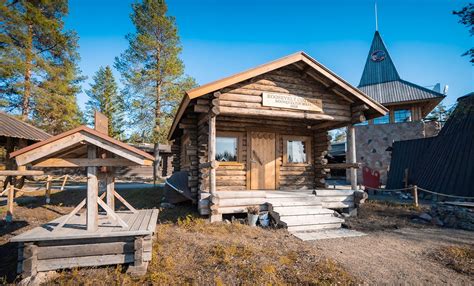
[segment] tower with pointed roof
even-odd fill
[[[395,123],[411,121],[421,121],[445,96],[439,92],[426,88],[405,80],[401,78],[390,55],[386,46],[383,41],[379,31],[375,32],[358,88],[371,97],[382,104],[391,111],[383,118],[368,123]]]
[[[422,138],[436,135],[439,129],[436,123],[426,123],[422,120],[442,101],[445,96],[437,91],[429,89],[403,79],[397,70],[393,60],[378,30],[376,30],[372,41],[358,88],[367,95],[386,107],[390,111],[384,116],[369,120],[360,126],[356,126],[356,147],[357,161],[370,168],[379,172],[382,185],[385,181],[390,162],[390,154],[387,150],[394,141]],[[359,172],[360,180],[363,175]]]

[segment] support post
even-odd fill
[[[418,199],[418,194],[417,185],[414,185],[413,188],[412,193],[414,200],[414,206],[417,207],[419,206]]]
[[[110,208],[111,209],[115,211],[115,205],[114,186],[114,178],[112,172],[106,174],[106,188],[107,196],[106,198],[107,204]]]
[[[7,207],[7,212],[6,217],[5,219],[7,223],[11,223],[13,220],[13,212],[14,194],[14,186],[13,184],[9,184],[8,188]]]
[[[215,162],[216,142],[216,116],[211,114],[210,113],[209,120],[209,126],[208,155],[208,159],[210,163],[209,180],[209,189],[211,197],[211,203],[216,194],[216,166]],[[214,213],[211,207],[211,222],[222,221],[222,216]],[[216,207],[218,206],[213,206]]]
[[[348,147],[349,163],[356,163],[356,154],[355,133],[355,129],[353,125],[352,124],[347,126],[348,138]],[[357,190],[357,169],[352,167],[350,169],[350,173],[351,189],[353,190]]]
[[[86,219],[87,231],[96,231],[98,228],[98,203],[97,205],[98,197],[98,190],[97,167],[87,167],[87,215]],[[96,159],[97,150],[95,146],[87,145],[88,155],[88,159]]]
[[[51,181],[52,179],[50,175],[49,176],[48,174],[46,183],[45,200],[46,204],[48,204],[50,203],[51,189]]]

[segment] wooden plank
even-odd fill
[[[107,215],[108,216],[114,220],[119,223],[120,226],[122,226],[122,228],[127,229],[128,227],[128,225],[111,209],[110,208],[101,198],[97,198],[97,203],[106,211]]]
[[[117,191],[113,190],[113,193],[115,197],[131,211],[134,213],[137,213],[137,210],[131,205],[120,195],[119,195]]]
[[[33,166],[38,167],[74,167],[72,168],[93,166],[98,167],[131,166],[135,166],[140,165],[129,160],[120,158],[98,158],[94,159],[84,158],[50,158],[43,161],[34,164]]]
[[[157,209],[153,209],[151,217],[148,225],[146,229],[153,232],[154,234],[156,227],[157,221],[159,213],[159,210]]]
[[[0,176],[39,176],[44,175],[44,171],[28,170],[0,170]]]
[[[108,126],[109,124],[107,116],[106,116],[102,113],[96,110],[94,113],[94,129],[99,132],[103,134],[108,135]]]
[[[77,244],[57,246],[38,247],[38,259],[42,260],[47,259],[63,258],[76,257],[88,256],[107,255],[114,254],[133,253],[134,247],[133,242],[127,242],[125,241],[121,242],[102,243],[82,244]]]
[[[78,257],[64,258],[53,259],[43,260],[39,260],[37,270],[40,271],[48,271],[52,270],[79,267],[97,266],[119,264],[130,263],[134,261],[134,253],[119,254],[107,255]]]
[[[80,133],[76,133],[57,140],[53,142],[44,145],[35,149],[19,155],[15,157],[18,166],[25,165],[32,162],[37,160],[43,157],[66,149],[70,147],[75,146],[85,140],[84,136]]]
[[[134,230],[140,230],[140,226],[143,220],[146,218],[147,214],[147,210],[141,210],[138,214],[137,218],[133,224],[134,225],[130,225],[129,229],[133,231]]]

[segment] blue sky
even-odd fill
[[[186,67],[185,72],[202,84],[212,81],[298,51],[304,51],[354,85],[358,84],[375,29],[374,10],[374,1],[359,0],[323,1],[242,0],[238,1],[222,0],[168,0],[169,14],[175,16],[183,47],[182,59]],[[455,103],[456,98],[474,90],[474,70],[467,57],[459,56],[474,44],[465,27],[457,23],[458,18],[450,12],[465,6],[469,1],[439,0],[378,0],[379,30],[402,78],[423,86],[431,86],[439,82],[443,85],[449,85],[448,97],[445,101],[446,106]],[[126,34],[135,30],[129,18],[132,0],[70,0],[70,13],[66,20],[67,27],[78,32],[81,58],[80,67],[87,79],[83,84],[83,90],[88,89],[94,73],[100,66],[113,65],[114,58],[127,48]],[[83,91],[78,99],[82,109],[87,98]]]

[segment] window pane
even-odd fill
[[[386,124],[390,122],[389,116],[388,114],[382,117],[375,118],[373,121],[374,124]]]
[[[287,162],[290,163],[305,163],[307,162],[305,141],[292,141],[288,140],[287,143]]]
[[[217,161],[226,162],[233,162],[237,161],[237,138],[231,137],[216,137],[216,159]]]
[[[396,123],[401,122],[407,122],[411,121],[411,111],[409,110],[395,110],[394,114],[394,118]]]

